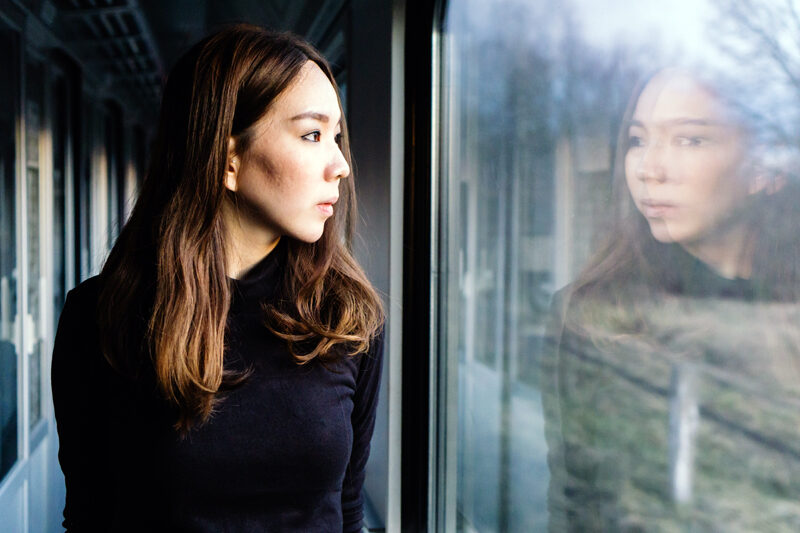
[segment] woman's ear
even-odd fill
[[[236,192],[238,187],[237,179],[241,161],[236,152],[236,144],[234,139],[231,136],[228,143],[227,158],[227,163],[224,178],[225,187],[232,192]]]

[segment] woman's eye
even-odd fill
[[[343,134],[339,133],[335,135],[335,141],[337,145],[341,146],[342,139],[342,135]]]
[[[643,138],[639,136],[634,135],[630,135],[628,139],[628,148],[633,148],[642,147],[646,144]]]
[[[702,146],[708,143],[708,139],[700,136],[680,136],[676,138],[676,145],[683,147],[693,147]]]
[[[303,136],[302,138],[309,141],[314,142],[318,142],[320,141],[321,133],[318,131],[313,131]]]

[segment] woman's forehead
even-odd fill
[[[268,113],[272,113],[275,119],[282,120],[290,120],[299,115],[322,115],[335,125],[340,119],[340,113],[339,100],[331,82],[319,66],[314,61],[307,61],[293,81],[289,85],[276,99]]]
[[[730,110],[718,95],[705,85],[687,73],[678,70],[658,74],[648,82],[638,99],[632,120],[643,123],[663,124],[687,122],[717,124],[731,124],[733,116]]]

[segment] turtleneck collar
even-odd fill
[[[239,300],[250,301],[256,300],[261,301],[274,297],[282,276],[286,261],[287,250],[286,239],[282,239],[275,248],[267,255],[257,263],[240,279],[228,278],[230,284],[233,301],[232,306]]]

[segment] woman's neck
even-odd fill
[[[233,206],[223,204],[223,215],[226,237],[226,272],[228,277],[235,279],[241,279],[258,263],[273,251],[280,240],[280,235],[269,232],[259,231],[248,223]]]
[[[755,245],[754,239],[746,224],[739,223],[722,231],[715,232],[713,236],[688,243],[681,243],[682,247],[689,253],[707,265],[713,270],[723,277],[730,279],[740,278],[749,279],[752,274],[753,257]]]

